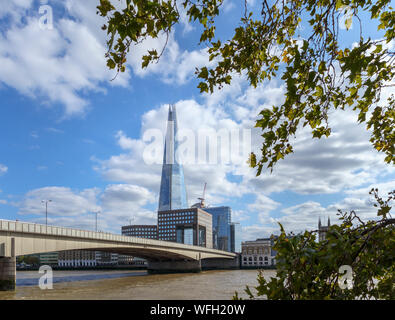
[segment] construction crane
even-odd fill
[[[204,204],[205,199],[205,195],[207,183],[205,182],[203,193],[202,197],[198,198],[199,201],[200,199],[200,207],[203,208],[205,207],[205,202]]]

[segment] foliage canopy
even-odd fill
[[[387,163],[395,164],[395,98],[392,92],[384,99],[380,99],[384,88],[394,88],[395,51],[391,48],[395,35],[395,13],[388,0],[262,0],[261,12],[252,12],[245,1],[245,9],[231,39],[223,41],[216,38],[215,18],[221,14],[223,0],[100,0],[97,13],[108,20],[103,26],[108,35],[107,67],[124,72],[128,53],[132,46],[149,37],[156,38],[164,34],[168,37],[180,19],[179,7],[184,9],[190,21],[202,25],[200,41],[209,47],[210,60],[216,63],[213,68],[202,67],[195,72],[201,80],[198,86],[201,92],[209,92],[231,83],[233,74],[245,74],[250,84],[255,87],[260,83],[278,76],[286,83],[285,103],[261,111],[255,126],[262,129],[263,140],[260,158],[252,153],[249,160],[250,165],[257,168],[258,176],[265,165],[272,170],[277,161],[293,151],[291,140],[301,127],[310,126],[313,138],[327,137],[332,133],[328,121],[332,109],[351,109],[358,113],[358,122],[366,124],[366,128],[371,130],[371,142],[376,150],[383,152]],[[341,18],[348,30],[354,22],[360,29],[352,47],[341,46],[341,38],[345,34],[338,30]],[[378,28],[385,35],[380,39],[374,39],[364,36],[363,24],[360,19],[361,15],[377,22]],[[160,58],[165,48],[159,54],[156,49],[149,50],[142,60],[142,69]],[[115,9],[120,3],[123,9]]]
[[[263,296],[269,299],[293,300],[298,299],[395,299],[395,219],[390,216],[391,204],[395,195],[395,190],[391,192],[386,200],[379,197],[377,189],[372,189],[370,193],[374,195],[375,199],[374,206],[378,208],[378,220],[363,222],[354,211],[348,212],[338,211],[342,224],[330,226],[324,241],[316,242],[317,231],[306,231],[302,234],[286,234],[281,224],[281,234],[276,241],[274,248],[277,252],[276,258],[277,264],[277,277],[267,280],[260,271],[258,277],[257,296]],[[343,274],[339,268],[345,265],[350,266],[352,270],[352,286],[348,287],[340,285],[346,280],[342,278]],[[256,298],[247,285],[246,292],[250,298]],[[237,292],[233,299],[239,299]]]

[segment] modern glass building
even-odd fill
[[[129,225],[125,226],[122,226],[121,231],[122,235],[137,237],[151,239],[158,239],[157,225]]]
[[[201,208],[205,211],[211,214],[213,222],[212,221],[213,231],[213,248],[217,249],[231,252],[235,245],[234,244],[235,236],[232,240],[231,231],[231,208],[227,206],[222,206],[218,207],[207,207]]]
[[[158,211],[172,210],[186,208],[188,207],[187,197],[184,179],[183,167],[176,155],[176,153],[178,146],[178,142],[176,138],[178,128],[177,124],[176,111],[175,105],[169,107],[168,122],[165,145],[163,161],[159,200],[159,206]]]
[[[234,252],[240,253],[241,251],[241,227],[240,223],[231,222],[231,251]]]
[[[187,208],[175,210],[158,211],[158,240],[171,241],[186,244],[201,246],[209,248],[212,248],[212,215],[199,208]]]

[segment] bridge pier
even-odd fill
[[[209,258],[203,259],[201,260],[201,264],[202,270],[219,270],[236,269],[240,269],[240,258],[241,257],[237,256],[233,259],[217,258]]]
[[[0,291],[10,291],[15,290],[16,282],[16,257],[2,257],[4,258],[0,258]]]
[[[156,274],[160,273],[180,273],[201,272],[201,264],[200,260],[181,260],[179,261],[148,261],[147,270],[150,273]]]

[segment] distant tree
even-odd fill
[[[23,256],[18,256],[17,259],[17,263],[35,264],[38,264],[39,262],[39,258],[35,255],[25,255]]]
[[[353,109],[358,115],[358,122],[366,124],[367,129],[371,129],[371,142],[376,150],[385,153],[385,162],[395,164],[395,99],[393,91],[385,101],[380,99],[383,88],[394,87],[395,50],[389,47],[395,36],[395,13],[389,0],[262,0],[260,13],[250,11],[245,0],[244,11],[232,38],[224,41],[217,39],[215,34],[216,26],[215,18],[220,15],[223,0],[100,0],[97,13],[108,20],[103,26],[108,35],[107,66],[123,73],[129,50],[148,37],[156,38],[164,34],[168,37],[174,29],[174,25],[180,22],[179,5],[184,8],[190,21],[199,23],[202,27],[200,41],[209,47],[210,60],[217,63],[212,69],[204,65],[195,73],[202,80],[198,86],[201,92],[213,92],[215,88],[231,83],[233,74],[245,74],[250,84],[255,87],[260,83],[279,75],[286,85],[285,103],[261,111],[256,127],[261,128],[263,140],[260,158],[252,153],[249,160],[251,166],[257,169],[258,176],[266,165],[271,171],[277,162],[293,151],[291,140],[302,127],[310,126],[313,139],[332,134],[328,123],[331,109]],[[344,19],[344,27],[350,30],[353,21],[359,31],[351,48],[340,41],[339,20]],[[377,29],[383,32],[383,38],[373,39],[365,36],[360,16],[378,25]],[[158,61],[166,47],[161,51],[149,50],[142,60],[142,68],[147,67],[151,62]],[[119,2],[124,9],[118,10],[113,6]],[[356,34],[349,32],[348,37]]]
[[[342,222],[340,225],[331,225],[326,235],[326,239],[320,242],[316,241],[317,230],[309,231],[296,235],[286,233],[281,225],[281,234],[275,243],[277,267],[277,276],[266,281],[262,272],[258,276],[257,296],[262,296],[269,299],[285,299],[289,300],[306,299],[395,299],[395,219],[390,216],[391,204],[395,195],[395,190],[389,193],[387,200],[383,200],[378,194],[378,189],[372,189],[370,193],[374,195],[376,203],[373,205],[378,208],[378,220],[365,222],[360,219],[354,211],[347,213],[339,210],[339,215]],[[340,267],[347,265],[353,269],[347,271],[352,277],[352,286],[346,287],[345,279]],[[247,285],[245,292],[252,298],[256,298]],[[237,292],[233,299],[239,299]]]

